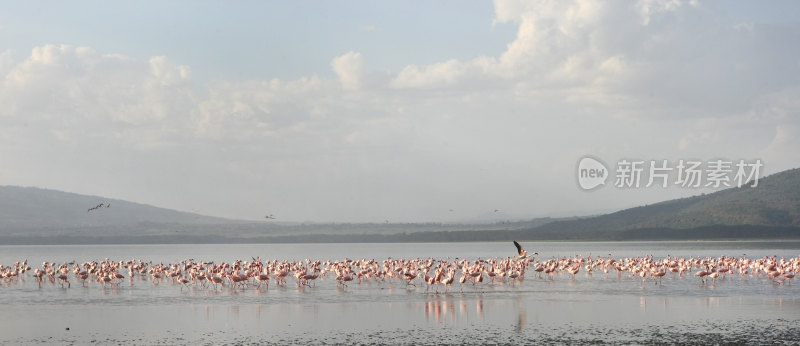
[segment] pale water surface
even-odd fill
[[[314,287],[297,287],[290,279],[286,287],[236,289],[184,288],[166,281],[158,285],[139,278],[124,281],[119,287],[83,286],[74,280],[71,289],[48,283],[39,288],[29,273],[16,282],[0,282],[0,344],[134,344],[385,343],[392,344],[581,343],[724,342],[799,342],[800,286],[790,281],[779,285],[764,277],[730,277],[705,286],[695,277],[679,278],[665,277],[662,286],[625,275],[580,272],[574,280],[562,275],[551,281],[537,278],[531,270],[522,283],[459,287],[457,282],[447,294],[426,293],[424,287],[405,286],[402,282],[370,282],[339,288],[332,279],[316,282]],[[220,262],[254,258],[285,260],[319,260],[407,258],[468,259],[512,256],[516,250],[510,242],[487,243],[155,245],[7,246],[0,246],[0,265],[10,265],[25,258],[34,269],[44,261],[56,262],[142,259],[146,261],[170,263],[186,259]],[[656,257],[675,256],[800,257],[800,242],[566,242],[522,243],[530,252],[537,251],[542,259],[571,255],[626,257],[652,255]]]

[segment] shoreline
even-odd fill
[[[794,344],[800,342],[800,325],[785,319],[767,320],[741,320],[730,322],[704,321],[692,323],[679,323],[667,325],[653,324],[614,326],[599,324],[577,326],[570,323],[559,326],[520,326],[500,327],[470,326],[466,328],[457,328],[450,326],[400,328],[390,329],[386,328],[356,331],[339,330],[316,334],[313,330],[300,334],[291,334],[273,330],[259,335],[241,336],[234,330],[222,329],[193,334],[174,329],[169,337],[153,337],[146,334],[124,333],[120,335],[107,335],[97,332],[83,333],[79,330],[64,330],[61,336],[34,338],[12,338],[0,340],[4,344],[30,345],[35,344],[81,344],[104,345],[134,344],[161,345],[286,345],[295,344],[318,345],[404,345],[408,344],[421,345],[549,344],[594,345],[687,344],[691,345],[764,344]]]

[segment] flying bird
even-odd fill
[[[519,259],[523,259],[528,258],[527,252],[522,247],[517,241],[513,241],[514,244],[517,249],[519,255]],[[538,255],[538,253],[533,253],[533,255]]]
[[[88,209],[87,212],[90,212],[97,209],[102,208],[105,204],[103,203],[101,203],[96,206]]]
[[[267,219],[275,219],[275,217],[271,214],[267,215],[264,217]]]

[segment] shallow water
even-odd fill
[[[104,287],[95,283],[84,286],[73,280],[71,288],[62,288],[56,283],[45,283],[40,289],[29,273],[13,282],[0,282],[0,327],[0,344],[119,344],[126,344],[374,343],[433,344],[536,343],[586,343],[719,342],[800,341],[796,321],[800,319],[800,286],[790,280],[780,285],[762,276],[730,276],[711,285],[692,277],[678,278],[668,274],[660,285],[624,274],[581,271],[574,280],[562,274],[551,280],[539,279],[530,271],[522,283],[474,286],[454,284],[447,294],[427,292],[424,287],[407,286],[399,281],[355,283],[341,289],[333,279],[317,280],[313,287],[298,287],[290,280],[286,287],[250,288],[246,289],[183,287],[167,281],[157,285],[141,278],[127,279],[117,287]],[[137,259],[168,263],[191,258],[206,261],[230,261],[255,257],[281,260],[367,258],[484,258],[513,256],[514,248],[509,242],[497,243],[175,245],[0,246],[0,264],[7,265],[26,258],[33,268],[45,261],[54,262]],[[697,256],[798,257],[800,242],[628,242],[624,243],[522,243],[527,250],[539,252],[539,257],[611,254],[613,258],[644,256]]]

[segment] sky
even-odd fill
[[[304,2],[268,1],[0,2],[0,185],[31,186],[121,199],[167,208],[229,218],[258,220],[269,214],[284,222],[456,222],[498,217],[513,219],[596,214],[714,191],[714,187],[680,185],[679,161],[700,161],[707,179],[713,161],[731,162],[731,178],[737,162],[760,163],[760,177],[800,166],[800,16],[800,3],[793,1],[496,1]],[[650,163],[667,161],[669,186],[616,186],[623,160]],[[588,156],[600,161],[607,172],[605,184],[586,191],[578,181],[579,160]]]

